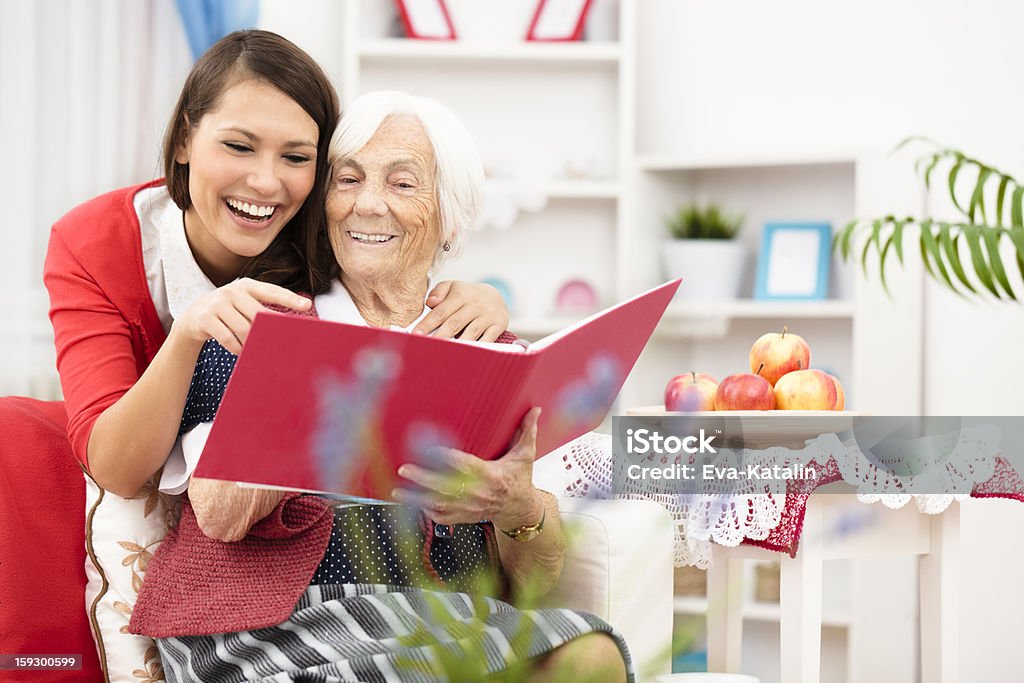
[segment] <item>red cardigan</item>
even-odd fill
[[[140,225],[133,203],[134,196],[139,190],[159,185],[161,180],[105,194],[76,207],[58,221],[53,227],[44,268],[44,281],[50,296],[50,318],[54,329],[58,368],[66,403],[69,436],[75,456],[87,466],[87,446],[95,420],[135,384],[166,338],[148,287],[142,254]]]

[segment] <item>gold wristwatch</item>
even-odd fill
[[[541,534],[543,530],[546,517],[546,505],[541,519],[538,523],[531,525],[525,525],[511,530],[499,529],[500,532],[515,541],[520,542],[527,542],[532,540]]]

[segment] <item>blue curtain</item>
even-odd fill
[[[197,59],[218,40],[232,31],[256,27],[259,13],[259,0],[175,0],[185,28],[193,58]]]

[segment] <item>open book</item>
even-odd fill
[[[452,447],[489,459],[502,456],[529,408],[542,406],[536,450],[541,456],[600,425],[679,285],[677,279],[596,314],[523,349],[517,345],[482,345],[407,334],[403,332],[267,313],[257,315],[224,396],[196,470],[195,476],[383,499],[396,483],[396,469],[405,462],[431,465],[432,447]]]

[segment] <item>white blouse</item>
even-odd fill
[[[172,200],[164,185],[141,190],[134,197],[133,204],[140,223],[142,255],[147,282],[155,308],[165,332],[169,332],[174,319],[186,310],[191,304],[204,295],[214,291],[215,286],[203,272],[194,257],[185,235],[183,213]],[[177,439],[164,467],[163,482],[171,470],[171,481],[181,480],[185,460],[182,449],[182,440]],[[173,493],[182,493],[187,485],[187,477],[184,485],[167,491]]]

